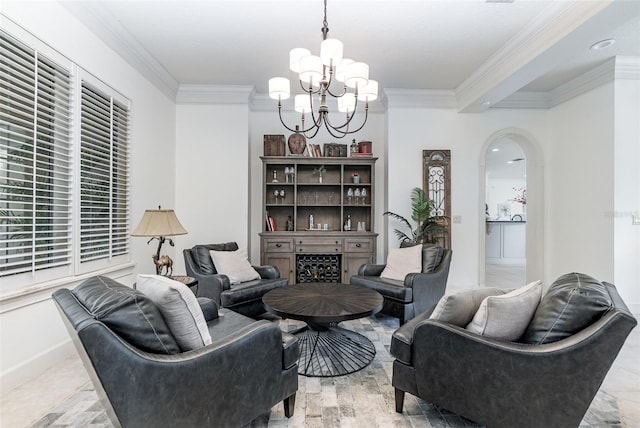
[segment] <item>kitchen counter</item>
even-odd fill
[[[485,252],[486,262],[490,264],[526,264],[526,221],[490,220],[486,220]]]

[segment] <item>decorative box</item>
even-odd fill
[[[285,141],[285,135],[264,135],[264,156],[286,156]]]

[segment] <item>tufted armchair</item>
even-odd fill
[[[252,266],[259,274],[261,278],[237,284],[231,284],[228,276],[218,273],[209,252],[210,250],[223,251],[238,251],[238,244],[233,242],[197,245],[189,249],[183,249],[186,271],[188,275],[198,280],[198,284],[196,292],[196,296],[210,298],[219,305],[244,315],[254,317],[266,311],[262,302],[262,296],[272,289],[288,285],[288,278],[280,278],[280,273],[277,267],[268,265],[262,266]]]
[[[365,264],[360,267],[357,275],[351,276],[350,283],[367,287],[380,293],[384,299],[382,313],[399,318],[400,326],[418,314],[433,309],[445,292],[452,255],[452,250],[425,245],[422,252],[423,256],[423,273],[409,273],[402,281],[384,278],[380,276],[386,266],[385,264]],[[433,249],[439,249],[441,253],[438,258],[439,262],[434,269],[426,269],[426,267],[433,264]]]

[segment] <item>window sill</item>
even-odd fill
[[[0,314],[12,311],[27,306],[50,299],[52,293],[58,289],[65,288],[73,288],[88,278],[99,275],[104,275],[116,279],[125,277],[133,274],[134,263],[129,262],[124,264],[104,269],[81,275],[36,284],[30,287],[15,291],[11,291],[0,295]]]

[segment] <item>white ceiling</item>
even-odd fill
[[[520,90],[531,92],[549,92],[617,55],[640,57],[640,0],[574,1],[516,0],[512,3],[480,0],[368,0],[328,0],[329,35],[344,42],[346,56],[370,64],[370,77],[379,81],[381,88],[455,91],[459,110],[472,110],[486,101],[494,104]],[[156,80],[175,89],[180,85],[246,85],[254,87],[258,94],[266,94],[268,78],[277,76],[295,78],[288,68],[288,51],[295,47],[305,47],[318,55],[324,6],[321,0],[210,0],[188,1],[110,0],[88,1],[61,1],[69,10],[139,69],[160,76]],[[595,42],[612,36],[617,40],[612,47],[598,52],[588,49]]]

